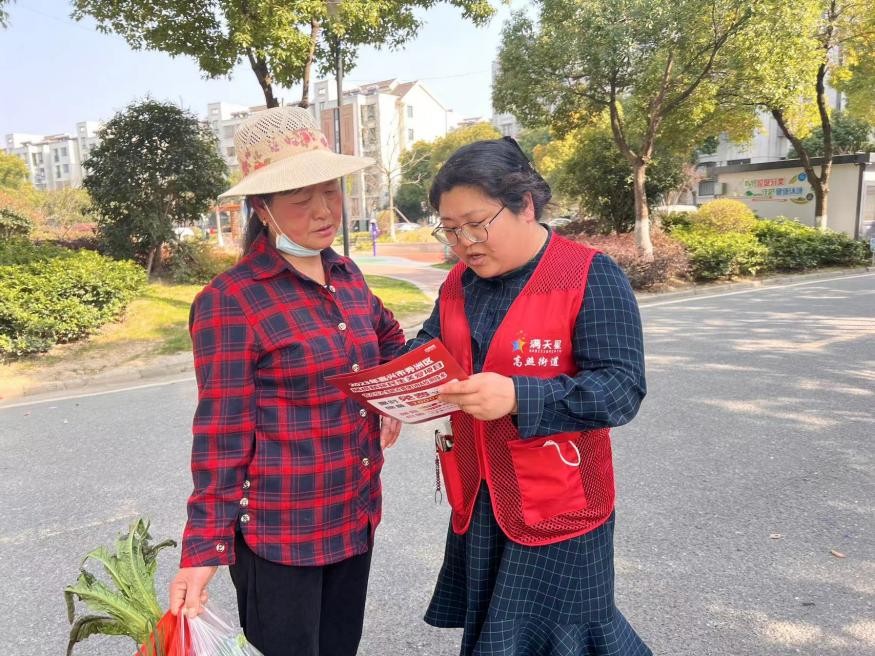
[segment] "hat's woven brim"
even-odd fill
[[[373,159],[339,154],[326,150],[312,150],[307,152],[284,158],[251,172],[237,184],[220,195],[222,197],[258,195],[285,191],[301,188],[334,179],[359,171],[373,164]]]

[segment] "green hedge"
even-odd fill
[[[7,247],[0,250],[0,262],[13,260],[19,263],[0,265],[0,360],[48,350],[52,345],[76,340],[92,332],[105,323],[118,317],[132,298],[146,283],[146,274],[136,263],[115,261],[90,251],[70,252],[60,248],[53,257],[51,247],[32,249],[34,258],[27,262],[20,262],[29,247],[21,245],[11,249]]]
[[[717,233],[702,229],[677,228],[670,235],[683,244],[689,253],[692,277],[697,280],[712,280],[743,275],[754,275],[764,268],[769,250],[751,234],[729,232]]]
[[[871,257],[867,246],[864,242],[854,240],[844,234],[832,231],[821,231],[793,220],[784,218],[770,220],[759,220],[753,231],[758,240],[768,248],[767,267],[772,270],[785,271],[795,271],[827,266],[853,266],[866,264]]]

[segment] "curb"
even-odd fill
[[[129,384],[142,380],[151,380],[174,377],[186,373],[193,374],[194,370],[191,352],[183,352],[165,357],[165,361],[160,364],[152,364],[139,367],[127,366],[108,371],[82,376],[70,377],[63,380],[57,380],[9,388],[0,395],[0,409],[7,402],[23,398],[68,391],[80,391],[86,388]],[[402,326],[406,340],[415,336],[425,317],[415,317],[414,322]]]
[[[94,387],[127,384],[138,381],[166,378],[185,373],[193,373],[192,353],[186,352],[167,357],[165,362],[138,367],[125,367],[96,374],[9,388],[0,397],[0,409],[5,402],[21,398]],[[727,283],[714,283],[698,285],[684,290],[665,292],[639,292],[635,294],[640,306],[645,309],[649,304],[670,300],[726,293],[749,289],[766,288],[792,282],[803,282],[842,276],[875,272],[875,267],[863,267],[835,269],[810,273],[781,275],[755,280],[749,280]],[[411,338],[422,325],[425,316],[413,318],[414,323],[402,325],[406,338]],[[407,280],[398,276],[391,277]]]
[[[707,283],[694,286],[688,289],[662,292],[635,292],[640,307],[645,307],[650,303],[699,296],[709,296],[749,289],[767,288],[788,283],[798,283],[823,279],[846,276],[858,275],[875,272],[875,267],[868,266],[851,268],[839,268],[808,273],[774,275],[766,278],[725,283]]]

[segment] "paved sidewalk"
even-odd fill
[[[147,384],[161,379],[178,378],[192,374],[193,366],[191,354],[187,352],[157,358],[144,365],[118,368],[86,376],[41,382],[7,390],[0,400],[0,406],[11,404],[25,397],[34,397],[126,385]],[[804,274],[780,275],[761,279],[724,283],[693,285],[685,289],[667,292],[640,292],[635,293],[641,306],[695,296],[716,295],[739,292],[745,290],[874,272],[872,266],[849,269],[834,269]],[[363,272],[369,275],[380,275],[404,280],[417,286],[430,298],[435,299],[440,286],[449,271],[428,264],[399,257],[361,256],[355,254],[354,259]],[[401,326],[408,337],[412,337],[427,315],[413,318]]]
[[[385,276],[403,280],[415,285],[432,300],[436,299],[439,288],[446,277],[448,270],[436,267],[431,264],[399,257],[381,256],[369,256],[354,254],[353,259],[364,274]]]

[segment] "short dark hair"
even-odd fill
[[[443,165],[435,176],[429,194],[429,202],[437,211],[443,194],[458,186],[473,186],[479,188],[487,195],[498,200],[513,212],[518,213],[524,208],[526,192],[531,193],[536,220],[540,219],[544,208],[552,197],[550,186],[534,168],[516,141],[509,136],[501,139],[478,141],[459,148]]]

